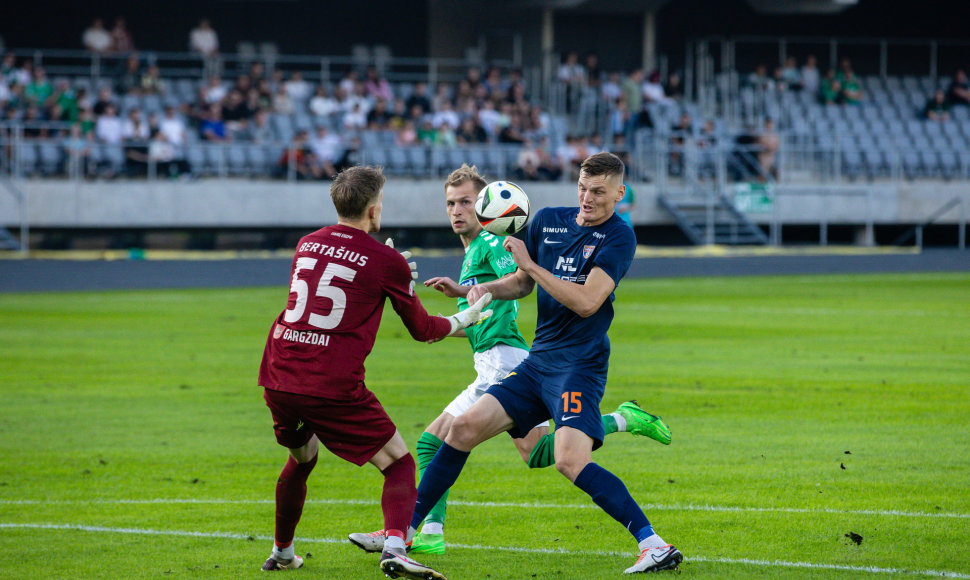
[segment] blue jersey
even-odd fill
[[[530,224],[526,238],[526,245],[532,259],[558,278],[583,285],[594,266],[598,267],[611,277],[617,286],[630,267],[636,249],[636,239],[631,228],[615,213],[601,225],[586,227],[576,224],[578,208],[545,208],[536,213]],[[608,361],[610,345],[607,333],[614,315],[612,304],[615,298],[613,292],[596,313],[587,318],[583,318],[557,301],[540,286],[537,291],[538,311],[536,333],[530,356],[536,362],[560,366],[567,360],[575,365],[590,364],[605,367]]]

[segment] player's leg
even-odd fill
[[[430,511],[424,521],[420,531],[413,537],[410,552],[414,554],[445,554],[444,531],[444,525],[449,491],[446,490]],[[448,411],[467,393],[467,389],[459,397],[448,406],[445,411],[429,425],[419,438],[416,445],[418,461],[419,481],[424,478],[424,472],[443,443],[451,426],[454,422],[455,416]],[[470,400],[468,406],[474,402]]]
[[[645,436],[666,445],[671,443],[671,434],[669,428],[660,417],[651,414],[642,409],[636,401],[627,401],[620,405],[613,413],[602,415],[601,419],[605,434],[608,435],[619,432],[628,432],[635,436]],[[533,447],[527,447],[523,439],[521,447],[517,441],[517,446],[522,454],[523,449],[529,449],[524,459],[530,468],[543,468],[555,464],[554,445],[554,435],[549,433],[537,439]]]
[[[318,455],[319,440],[299,417],[299,412],[296,408],[300,403],[293,395],[265,389],[264,398],[272,413],[277,441],[289,450],[289,457],[278,478],[275,493],[275,521],[274,544],[270,557],[263,563],[262,570],[273,571],[301,568],[304,560],[295,554],[293,540],[296,528],[301,518],[307,491],[306,482],[316,463]]]
[[[560,427],[556,432],[557,470],[590,496],[596,504],[608,514],[627,528],[636,538],[641,554],[637,562],[625,573],[636,573],[675,568],[683,558],[677,549],[663,541],[654,531],[648,520],[621,480],[613,474],[592,461],[593,438],[581,431],[570,427]]]
[[[480,443],[512,427],[514,423],[496,398],[486,393],[466,412],[455,419],[443,444],[427,468],[418,488],[418,496],[409,532],[410,537],[445,491],[449,489],[457,479],[472,449]]]
[[[415,463],[400,433],[396,431],[391,439],[368,461],[381,471],[385,479],[382,494],[381,502],[384,519],[385,538],[380,563],[383,572],[393,578],[401,577],[431,579],[445,579],[440,573],[409,558],[406,551],[405,536],[409,516],[414,508],[416,495],[415,480]]]

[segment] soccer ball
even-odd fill
[[[530,215],[530,205],[528,197],[520,187],[513,183],[506,181],[495,181],[487,185],[480,191],[475,204],[475,211],[477,219],[485,230],[493,234],[503,236],[515,234],[524,228]]]

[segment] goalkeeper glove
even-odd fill
[[[410,267],[412,280],[418,279],[418,275],[416,262],[408,262],[408,266]],[[403,258],[407,260],[412,257],[412,253],[408,251],[400,252]],[[394,248],[393,238],[388,238],[384,244],[391,248]]]
[[[483,308],[488,305],[492,297],[491,293],[485,293],[480,299],[466,309],[446,318],[452,325],[450,334],[460,330],[479,323],[492,315],[492,309],[482,311]]]

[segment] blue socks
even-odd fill
[[[417,529],[436,503],[449,489],[457,479],[470,453],[461,451],[443,442],[430,464],[425,469],[418,487],[418,495],[413,516],[411,522],[411,527]]]
[[[652,526],[621,480],[613,474],[591,461],[581,472],[577,477],[574,484],[588,494],[599,507],[624,526],[636,538],[638,542],[653,534]]]

